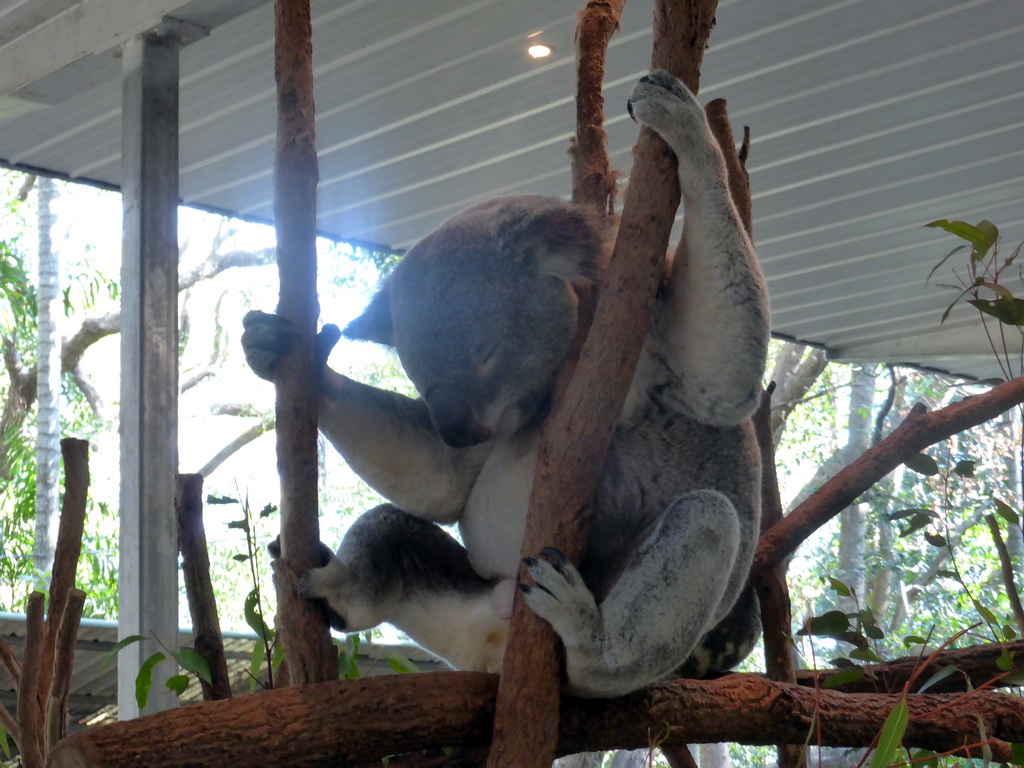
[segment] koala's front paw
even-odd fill
[[[627,102],[627,111],[634,120],[653,129],[663,136],[681,128],[686,129],[693,120],[704,122],[703,111],[693,95],[682,82],[663,70],[656,70],[638,81],[634,87]]]
[[[535,583],[531,586],[523,583],[519,585],[530,608],[550,623],[568,648],[591,640],[600,629],[600,615],[593,596],[577,570],[558,549],[545,548],[540,551],[547,559],[528,558],[524,561]]]
[[[243,332],[241,341],[246,360],[253,372],[261,378],[272,381],[278,365],[296,338],[296,334],[291,330],[288,321],[276,315],[255,310],[247,313],[243,319]]]

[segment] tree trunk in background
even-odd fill
[[[565,756],[554,761],[551,768],[600,768],[603,762],[604,752],[586,752]]]
[[[866,553],[868,504],[858,502],[847,507],[841,514],[838,578],[854,591],[858,600],[863,600],[866,594]],[[857,457],[867,451],[871,444],[872,412],[875,384],[874,377],[861,368],[851,369],[851,386],[848,425],[848,443],[844,452],[847,457]],[[853,610],[852,604],[844,606],[844,610]]]
[[[724,743],[706,743],[699,746],[699,762],[700,768],[732,768],[731,760],[729,755],[728,744]]]
[[[60,430],[61,356],[60,317],[62,312],[59,255],[52,242],[51,236],[54,220],[52,205],[57,193],[55,181],[41,176],[38,182],[38,249],[37,348],[38,352],[37,375],[36,500],[34,563],[37,572],[46,572],[52,568],[59,518]]]

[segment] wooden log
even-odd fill
[[[931,445],[959,432],[987,421],[1024,402],[1024,376],[994,386],[986,393],[969,397],[929,414],[923,405],[916,405],[904,421],[891,433],[825,483],[821,488],[761,536],[752,570],[752,578],[758,578],[794,552],[808,536],[845,508],[876,482],[905,461]]]
[[[215,596],[210,575],[210,566],[203,517],[203,477],[199,474],[178,474],[175,500],[178,529],[178,543],[182,558],[182,568],[187,599],[192,620],[194,650],[205,658],[210,667],[210,682],[200,681],[204,700],[231,698],[232,694]]]
[[[24,768],[43,768],[43,745],[44,731],[43,714],[41,706],[42,694],[40,674],[45,634],[44,611],[45,595],[37,591],[29,596],[26,608],[26,643],[22,659],[22,673],[18,691],[18,717],[21,739],[18,743]]]
[[[89,441],[71,438],[65,438],[60,441],[64,465],[64,491],[49,593],[49,608],[45,631],[45,638],[40,660],[39,678],[48,690],[54,673],[54,661],[58,634],[62,629],[66,607],[75,583],[83,536],[89,484]]]
[[[71,588],[66,595],[60,619],[54,652],[52,672],[46,699],[46,753],[52,750],[60,740],[68,735],[68,699],[70,694],[78,630],[86,596],[83,591]],[[41,685],[47,681],[40,680]]]
[[[486,745],[492,731],[497,681],[491,674],[446,672],[328,683],[283,689],[221,701],[214,701],[75,733],[60,743],[49,757],[49,768],[117,768],[242,765],[305,767],[367,764],[382,757],[458,745],[467,751]],[[656,684],[619,699],[597,700],[563,699],[556,754],[646,747],[652,734],[667,734],[665,744],[732,742],[749,744],[802,743],[813,723],[817,742],[824,746],[853,747],[870,743],[901,696],[892,694],[850,694],[769,681],[753,675],[732,675],[713,681],[680,680]],[[1013,695],[984,691],[965,694],[910,694],[907,698],[910,716],[903,744],[943,751],[979,743],[981,726],[989,739],[1016,743],[1024,740],[1024,701]]]
[[[274,209],[280,289],[278,314],[290,322],[297,340],[281,363],[276,383],[276,424],[278,468],[281,482],[281,558],[274,562],[278,599],[277,625],[287,656],[291,683],[296,684],[318,682],[336,677],[336,650],[331,642],[325,612],[297,594],[297,575],[319,565],[319,549],[316,376],[314,354],[316,327],[319,310],[316,289],[316,190],[318,171],[315,144],[315,111],[313,98],[312,31],[309,0],[275,0],[275,72],[278,116],[274,179]]]

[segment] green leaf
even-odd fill
[[[155,666],[166,658],[165,654],[157,652],[145,660],[142,664],[136,679],[136,700],[140,709],[145,708],[152,685],[152,673]]]
[[[973,246],[972,260],[978,261],[985,255],[998,238],[998,230],[991,222],[984,220],[975,226],[962,221],[949,221],[944,219],[931,222],[925,225],[926,227],[939,228],[957,237],[968,242]]]
[[[957,462],[953,469],[954,473],[961,477],[970,478],[974,477],[974,471],[977,463],[974,460],[966,459]]]
[[[934,458],[924,453],[920,453],[904,462],[906,466],[917,473],[929,476],[937,475],[940,471]]]
[[[207,683],[212,683],[211,671],[209,663],[207,659],[199,653],[194,650],[185,648],[180,650],[174,654],[174,657],[180,667],[188,672],[195,674],[202,680]]]
[[[1005,640],[1012,640],[1016,638],[1017,634],[1016,630],[1011,626],[1005,624],[1002,630],[1003,636]]]
[[[934,533],[926,533],[925,536],[926,541],[933,546],[943,548],[947,546],[947,541],[942,535]]]
[[[983,620],[990,625],[998,625],[999,623],[997,618],[993,612],[975,599],[974,604],[977,611]]]
[[[958,252],[964,250],[966,246],[961,245],[954,248],[931,269],[926,277],[925,283],[927,286],[935,272],[939,270],[948,259]]]
[[[390,668],[396,672],[402,674],[420,672],[419,668],[411,661],[398,654],[387,654],[385,658]]]
[[[279,669],[285,658],[285,650],[283,645],[274,645],[274,656],[271,665],[272,671],[276,673]]]
[[[236,499],[223,496],[216,496],[212,494],[209,494],[206,499],[206,503],[212,505],[219,505],[236,504],[240,502]]]
[[[925,638],[920,636],[915,635],[911,635],[903,638],[903,643],[905,647],[909,647],[915,645],[925,645]]]
[[[1024,667],[1013,671],[1003,677],[999,678],[1001,683],[1007,685],[1024,685]]]
[[[827,578],[829,580],[831,589],[836,592],[839,596],[846,597],[850,597],[852,593],[850,588],[841,581],[831,576]]]
[[[995,663],[998,669],[1005,672],[1011,670],[1013,666],[1013,656],[1008,648],[1004,648],[1000,655],[997,659]]]
[[[237,562],[247,562],[249,559],[249,555],[245,554],[236,554],[232,556],[233,560]]]
[[[929,509],[923,508],[912,508],[910,509],[904,509],[887,515],[887,519],[892,521],[923,515],[936,519],[940,516],[935,512]]]
[[[954,571],[946,569],[941,569],[935,572],[939,576],[952,579],[959,581],[959,575]]]
[[[170,690],[181,696],[189,686],[191,678],[188,675],[181,674],[170,677],[166,682],[166,687]]]
[[[920,749],[913,752],[911,758],[911,765],[915,768],[938,768],[939,764],[938,757],[933,751],[926,749]]]
[[[226,528],[233,529],[242,530],[248,533],[250,530],[249,523],[247,519],[243,518],[243,519],[232,521],[227,524]]]
[[[1009,523],[1015,525],[1019,525],[1019,517],[1016,511],[1007,504],[999,499],[994,498],[993,501],[997,513],[1005,520]]]
[[[11,751],[6,730],[1,722],[0,724],[0,751],[2,751],[7,760],[11,760]]]
[[[823,687],[829,689],[861,680],[864,676],[864,670],[858,666],[854,668],[846,669],[828,677],[823,683]]]
[[[986,299],[970,299],[966,302],[984,314],[994,317],[1003,324],[1018,327],[1024,326],[1024,299],[1003,297],[992,300]]]
[[[261,640],[266,641],[272,639],[271,631],[265,622],[259,611],[259,595],[258,590],[254,588],[247,595],[244,602],[244,617],[247,624],[256,634]]]
[[[899,536],[902,538],[907,536],[930,525],[935,516],[934,513],[920,513],[911,517],[906,528],[901,530]]]
[[[865,646],[857,648],[850,653],[851,658],[863,661],[877,663],[882,660],[877,655],[870,647]]]
[[[271,504],[267,504],[259,513],[259,519],[263,519],[275,513],[279,508],[275,505]]]
[[[249,685],[250,693],[254,693],[256,690],[261,671],[262,666],[265,659],[266,651],[263,641],[255,641],[250,663],[250,674]]]
[[[1011,747],[1010,764],[1019,766],[1024,765],[1024,743],[1012,743]]]
[[[885,768],[892,763],[892,759],[896,753],[907,727],[909,716],[909,712],[906,698],[902,697],[889,714],[883,727],[869,768]]]
[[[124,648],[134,643],[146,639],[141,635],[131,635],[117,642],[106,655],[101,663],[100,670],[102,671],[113,658]]]
[[[842,636],[850,627],[849,619],[846,614],[835,609],[820,616],[808,618],[803,627],[797,634],[801,636],[811,635],[833,637]]]
[[[954,665],[950,664],[937,671],[920,687],[917,693],[923,693],[932,686],[943,680],[958,671],[958,668]]]

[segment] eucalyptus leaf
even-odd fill
[[[920,453],[904,462],[907,467],[920,474],[928,476],[936,475],[940,472],[935,459],[925,453]]]
[[[165,654],[157,652],[145,660],[141,665],[136,678],[136,700],[140,710],[145,708],[152,685],[152,678],[153,668],[159,663],[167,658]]]
[[[815,636],[840,637],[850,628],[849,618],[842,611],[834,610],[820,616],[808,618],[803,627],[797,634],[801,636],[811,635]]]
[[[907,726],[909,718],[909,711],[907,701],[904,695],[888,715],[879,737],[877,746],[873,755],[870,768],[885,768],[891,765],[892,759],[898,750]]]
[[[237,504],[240,502],[236,499],[224,496],[217,496],[212,494],[208,494],[206,499],[206,503],[212,505],[220,505]]]
[[[864,676],[864,669],[857,667],[853,668],[845,669],[828,677],[823,683],[823,687],[827,689],[838,687],[845,684],[860,681]]]
[[[170,690],[174,692],[179,696],[183,694],[188,687],[191,679],[188,675],[181,674],[170,677],[166,682],[166,687]]]
[[[937,671],[918,689],[917,693],[923,693],[929,689],[929,688],[945,679],[959,670],[955,665],[950,664]]]
[[[108,664],[121,650],[130,645],[145,639],[143,635],[131,635],[117,642],[105,656],[100,666],[101,672]]]
[[[174,655],[174,657],[180,667],[188,672],[195,674],[202,680],[207,683],[212,683],[211,669],[208,660],[195,650],[185,648],[178,651]]]

